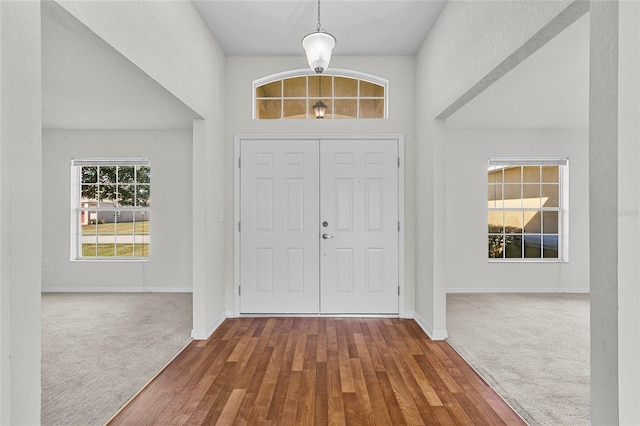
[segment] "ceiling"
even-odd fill
[[[199,116],[119,53],[54,2],[43,2],[42,25],[42,111],[43,129],[191,129],[193,119]]]
[[[43,3],[42,21],[43,129],[191,129],[193,118],[199,116],[53,1]],[[338,38],[334,55],[414,55],[444,6],[444,1],[426,0],[361,1],[325,0],[321,3],[322,25]],[[283,56],[304,54],[300,41],[305,34],[315,29],[317,20],[317,3],[313,0],[294,0],[232,1],[211,0],[193,2],[227,55]]]
[[[589,110],[589,14],[586,14],[534,53],[447,119],[447,126],[455,128],[588,128]]]
[[[321,20],[322,28],[336,37],[337,41],[333,54],[354,56],[401,55],[415,55],[444,6],[445,1],[427,0],[322,0],[321,5]],[[225,53],[230,56],[292,56],[305,54],[300,41],[304,35],[317,29],[317,1],[310,0],[191,0]]]
[[[43,110],[43,129],[190,129],[195,113],[54,2],[44,2],[42,22]],[[448,119],[449,127],[536,127],[541,128],[586,127],[588,122],[588,82],[589,28],[588,17],[583,17],[512,70]],[[335,55],[415,55],[445,2],[418,0],[370,1],[322,0],[322,26],[338,38]],[[316,4],[313,0],[265,0],[261,1],[193,0],[217,40],[228,55],[303,55],[301,37],[316,27]]]

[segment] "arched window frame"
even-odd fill
[[[388,118],[389,100],[389,81],[385,79],[369,74],[351,70],[341,69],[334,69],[333,68],[325,71],[321,76],[342,77],[356,79],[364,81],[384,87],[384,108],[383,119]],[[261,86],[278,81],[296,77],[306,76],[310,77],[319,75],[307,69],[298,69],[269,75],[253,81],[252,88],[252,118],[257,119],[256,103],[259,98],[256,97],[256,89]],[[332,103],[335,99],[332,89],[331,101]],[[357,99],[368,99],[358,95]],[[280,100],[288,99],[281,96]],[[361,119],[358,117],[354,117],[350,119]],[[280,119],[286,119],[286,117],[281,116]],[[309,98],[307,93],[307,100]]]

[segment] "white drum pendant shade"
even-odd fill
[[[321,73],[328,67],[331,57],[332,51],[336,43],[336,39],[330,34],[323,31],[319,31],[308,34],[304,37],[302,41],[303,48],[305,49],[308,63],[311,69],[317,73]]]

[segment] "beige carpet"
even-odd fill
[[[450,343],[511,406],[531,425],[575,426],[589,424],[590,384],[589,345],[589,296],[572,294],[448,294],[447,299],[447,327]]]
[[[44,293],[42,299],[42,425],[103,425],[114,414],[189,342],[192,325],[192,295],[180,293],[103,293]]]

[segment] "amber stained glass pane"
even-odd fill
[[[358,80],[351,78],[343,77],[339,77],[335,76],[334,79],[334,91],[335,97],[352,97],[354,98],[358,96]]]
[[[380,85],[360,80],[360,97],[384,97],[384,87]]]
[[[357,118],[357,99],[336,99],[334,102],[335,111],[334,118]]]
[[[307,85],[307,78],[308,77],[304,76],[285,79],[284,82],[284,98],[302,98],[306,97]],[[286,111],[285,114],[286,117]]]
[[[359,118],[384,118],[384,99],[360,99]]]
[[[258,87],[256,89],[256,98],[280,98],[282,95],[282,81],[278,80]]]
[[[318,94],[320,93],[320,97],[325,98],[331,98],[332,94],[332,76],[309,76],[308,81],[308,88],[309,98],[318,98]],[[326,104],[327,102],[325,99],[324,101]]]
[[[306,104],[306,100],[289,100],[285,99],[283,104],[284,109],[283,118],[296,119],[303,119],[307,118]]]
[[[266,99],[256,99],[256,117],[260,119],[281,119],[281,99],[274,100]]]

